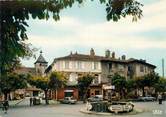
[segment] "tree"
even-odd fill
[[[48,97],[48,91],[51,89],[56,89],[60,88],[65,85],[67,81],[66,78],[63,73],[57,72],[53,72],[49,75],[51,76],[46,76],[44,77],[40,76],[36,76],[32,77],[29,81],[30,84],[37,87],[38,88],[42,89],[43,90],[45,94],[45,98],[46,104],[49,104]]]
[[[164,78],[159,78],[158,82],[157,83],[156,82],[154,86],[156,93],[160,92],[158,93],[165,92],[166,92],[166,79]]]
[[[9,99],[8,98],[8,94],[12,91],[14,91],[18,89],[22,89],[27,87],[27,79],[25,75],[21,74],[17,75],[19,74],[13,73],[11,73],[6,76],[8,77],[3,77],[1,78],[0,87],[1,91],[4,95],[5,96],[5,100]]]
[[[50,82],[49,80],[49,85],[50,89],[55,90],[56,90],[56,101],[57,99],[57,89],[60,88],[61,88],[66,85],[67,81],[67,79],[63,73],[61,72],[52,72],[50,76],[49,75]]]
[[[2,79],[2,77],[7,77],[7,74],[11,72],[13,70],[20,58],[30,57],[33,56],[33,51],[35,50],[31,45],[30,43],[26,43],[25,40],[29,39],[26,33],[26,28],[30,26],[27,24],[27,20],[29,20],[31,16],[33,19],[37,19],[37,18],[41,20],[44,19],[48,20],[52,13],[52,18],[56,21],[60,19],[59,15],[60,11],[66,8],[72,7],[73,4],[76,3],[80,4],[84,2],[84,0],[30,0],[12,0],[14,1],[7,0],[3,0],[5,1],[0,1],[0,83]],[[112,20],[114,21],[118,21],[121,17],[125,17],[128,15],[132,16],[134,21],[141,18],[142,14],[142,10],[139,8],[143,5],[141,4],[135,0],[99,0],[101,4],[102,3],[106,5],[107,19],[108,21]]]
[[[62,87],[66,85],[67,81],[67,79],[63,73],[61,72],[52,72],[49,77],[50,78],[49,87],[52,89],[57,89]]]
[[[124,98],[124,96],[126,85],[126,78],[116,73],[116,75],[115,73],[113,77],[112,78],[112,85],[116,86],[115,87],[115,91],[116,89],[120,94],[121,98]]]
[[[26,0],[28,1],[20,0],[16,0],[10,1],[6,0],[4,1],[0,1],[0,22],[1,26],[0,41],[0,75],[5,74],[11,70],[11,65],[16,63],[15,62],[21,57],[32,56],[33,54],[33,50],[30,44],[25,43],[25,40],[29,39],[26,33],[26,29],[29,25],[27,24],[26,20],[29,20],[30,16],[34,19],[38,18],[39,20],[44,19],[48,20],[52,13],[52,18],[56,21],[60,19],[59,15],[60,11],[66,8],[71,7],[75,3],[81,4],[85,0],[35,0],[37,1],[31,0]],[[121,17],[125,17],[128,15],[132,16],[134,21],[141,18],[142,14],[142,10],[139,8],[143,5],[141,4],[135,0],[98,0],[102,3],[106,5],[107,18],[108,22],[109,20],[118,21]]]
[[[148,88],[153,87],[154,87],[155,83],[157,83],[159,79],[159,78],[158,74],[154,73],[150,73],[146,75],[143,75],[145,76],[135,78],[136,84],[139,89],[142,89],[143,95],[144,97],[145,95],[145,89],[143,88],[148,87],[150,87]]]
[[[85,75],[81,77],[78,78],[78,85],[79,91],[83,97],[83,101],[85,102],[87,95],[88,90],[89,90],[90,85],[95,77],[92,75],[88,74],[86,75]]]
[[[145,80],[145,86],[150,87],[154,87],[155,83],[159,81],[159,77],[160,78],[158,74],[154,72],[148,74],[143,76]]]
[[[130,79],[126,81],[126,86],[127,92],[130,92],[134,90],[135,88],[136,90],[136,84],[134,79]]]
[[[48,98],[47,95],[49,88],[49,84],[48,86],[50,79],[47,77],[35,76],[33,77],[29,80],[29,82],[30,84],[37,87],[38,88],[42,89],[44,91],[45,95],[45,103],[48,104],[49,104]]]

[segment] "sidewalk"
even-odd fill
[[[15,100],[9,101],[9,106],[13,107],[14,106],[15,106],[22,102],[24,99],[19,99],[21,100]]]

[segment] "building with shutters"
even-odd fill
[[[66,96],[73,96],[76,98],[80,97],[78,95],[79,93],[77,87],[76,89],[77,83],[78,76],[79,77],[89,73],[94,75],[96,77],[95,78],[91,85],[89,92],[88,91],[89,96],[96,95],[100,95],[104,93],[103,89],[102,88],[103,84],[106,84],[111,82],[111,78],[116,72],[127,79],[125,80],[130,79],[136,77],[142,76],[149,73],[154,72],[155,66],[151,64],[146,62],[145,60],[140,60],[131,58],[127,60],[125,55],[124,54],[121,58],[116,57],[115,52],[111,53],[108,49],[107,51],[106,49],[105,56],[100,56],[96,55],[94,50],[92,47],[89,54],[85,54],[73,53],[72,52],[68,55],[63,57],[55,58],[52,64],[48,67],[50,69],[45,73],[49,73],[53,71],[57,71],[65,73],[69,80],[66,88],[60,90],[59,92],[58,99],[62,98]]]

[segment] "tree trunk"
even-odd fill
[[[56,88],[56,102],[58,99],[58,92]]]
[[[49,104],[48,95],[47,94],[48,90],[43,91],[45,92],[45,104],[48,105]]]
[[[143,86],[142,90],[143,92],[143,96],[145,96],[145,91]]]
[[[86,99],[87,93],[89,89],[89,86],[86,91],[85,89],[85,92],[83,96],[83,103],[86,103]]]
[[[6,91],[4,94],[4,99],[7,100],[8,100],[8,93]]]
[[[83,93],[83,103],[86,103],[86,92],[88,91],[85,91],[84,95]]]
[[[123,89],[120,90],[121,94],[121,99],[124,99],[124,93]]]

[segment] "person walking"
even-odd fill
[[[33,98],[31,96],[30,98],[30,106],[32,106],[33,102]]]
[[[160,93],[158,96],[159,105],[160,104],[162,104],[162,97]]]
[[[9,103],[8,100],[5,100],[3,103],[3,110],[6,115],[7,113],[7,111],[9,107]]]

